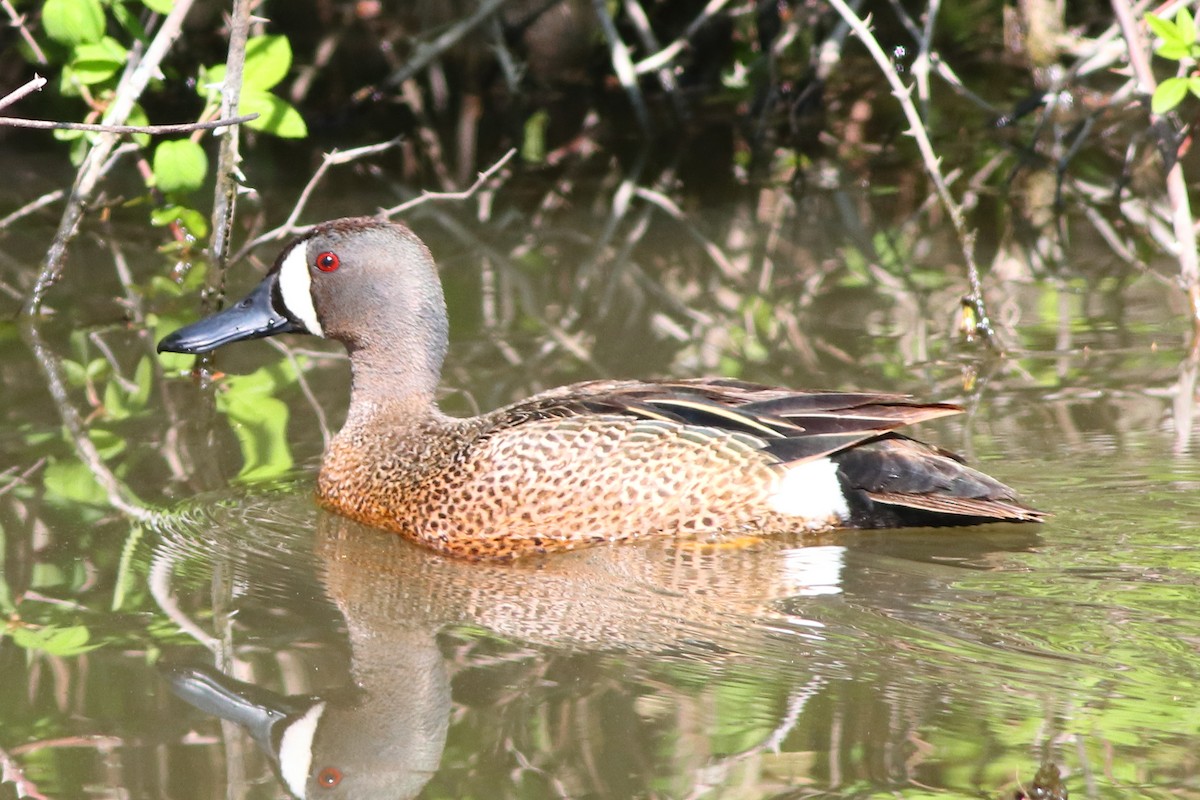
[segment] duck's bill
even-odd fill
[[[159,342],[157,348],[158,352],[195,353],[206,352],[233,342],[266,337],[285,332],[308,332],[304,326],[284,311],[277,286],[277,276],[272,274],[262,281],[247,297],[230,307],[168,335]]]

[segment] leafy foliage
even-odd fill
[[[1193,16],[1185,5],[1178,13],[1174,21],[1169,21],[1153,13],[1146,13],[1145,18],[1152,31],[1161,41],[1154,50],[1158,56],[1190,66],[1190,75],[1166,78],[1158,86],[1152,96],[1152,111],[1156,114],[1162,114],[1173,110],[1180,105],[1189,92],[1200,98],[1200,76],[1194,74],[1195,63],[1200,57],[1200,46],[1197,42],[1196,28]]]

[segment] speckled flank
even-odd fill
[[[716,429],[610,415],[539,420],[494,431],[458,420],[431,419],[420,433],[377,452],[379,438],[345,431],[332,444],[321,472],[319,495],[325,506],[364,523],[393,530],[443,552],[473,558],[500,558],[656,534],[735,532],[829,528],[841,521],[831,515],[821,519],[788,517],[772,511],[768,499],[780,479],[780,467],[751,438]]]

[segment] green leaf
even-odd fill
[[[77,80],[86,85],[92,85],[101,83],[111,78],[124,67],[128,56],[128,51],[121,44],[111,37],[105,37],[98,43],[81,44],[76,47],[70,65]]]
[[[147,42],[147,36],[145,30],[136,14],[130,10],[128,5],[123,2],[116,2],[109,6],[117,22],[125,32],[138,41]]]
[[[153,169],[156,185],[162,192],[169,193],[194,191],[202,186],[206,175],[208,163],[206,154],[199,144],[188,139],[162,141],[155,150],[153,161]]]
[[[106,494],[97,482],[89,468],[79,461],[57,461],[48,465],[43,472],[43,484],[48,494],[55,499],[69,503],[96,506],[104,506],[108,503]]]
[[[546,152],[545,135],[550,118],[549,113],[544,110],[539,110],[529,117],[524,126],[524,132],[521,150],[521,157],[525,162],[533,164],[541,164],[545,159]]]
[[[126,120],[126,124],[134,126],[145,126],[149,125],[149,120],[144,109],[138,104],[134,104]],[[132,134],[133,141],[142,147],[148,147],[151,140],[149,134],[142,133]]]
[[[294,466],[287,437],[288,405],[273,395],[276,390],[295,381],[296,376],[289,365],[277,364],[261,368],[247,375],[231,377],[223,382],[223,391],[217,395],[217,407],[227,418],[241,446],[244,463],[237,477],[245,482],[281,477]]]
[[[1190,50],[1188,46],[1178,42],[1170,42],[1163,44],[1156,48],[1155,53],[1163,58],[1177,61],[1189,56]]]
[[[168,14],[173,8],[175,0],[140,0],[143,4],[152,11],[161,14]]]
[[[1183,44],[1190,45],[1196,42],[1196,32],[1193,18],[1188,9],[1185,7],[1180,9],[1175,21],[1175,25]]]
[[[243,72],[243,92],[247,89],[269,90],[285,78],[292,65],[292,52],[288,39],[281,35],[251,37],[247,42]]]
[[[1153,13],[1147,12],[1144,17],[1154,34],[1167,43],[1182,43],[1180,32],[1174,24]]]
[[[202,213],[189,207],[173,204],[151,210],[151,224],[157,227],[164,227],[174,223],[181,225],[189,234],[197,239],[205,239],[208,235],[208,220]]]
[[[1151,109],[1154,114],[1164,114],[1176,108],[1181,102],[1189,90],[1189,81],[1185,78],[1173,77],[1165,80],[1159,84],[1152,97]]]
[[[1200,99],[1200,76],[1192,76],[1187,78],[1188,86],[1191,93]]]
[[[47,35],[52,39],[63,44],[70,46],[99,41],[104,34],[105,20],[103,8],[99,0],[46,0],[42,10],[42,25]]]
[[[243,91],[239,108],[239,114],[257,113],[261,116],[245,124],[250,128],[283,138],[303,138],[307,136],[307,129],[303,119],[297,110],[279,97],[263,91]]]
[[[48,625],[42,627],[20,626],[13,628],[10,633],[14,643],[27,650],[39,650],[54,656],[71,656],[80,654],[97,648],[100,644],[89,644],[90,633],[86,626],[78,625],[62,627]]]

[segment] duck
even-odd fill
[[[555,388],[484,414],[463,418],[442,413],[436,399],[449,340],[448,315],[437,267],[429,248],[403,223],[376,217],[351,217],[319,224],[287,243],[264,278],[243,300],[162,338],[158,352],[201,354],[235,342],[292,332],[338,340],[350,354],[350,402],[345,423],[325,449],[315,484],[318,505],[368,526],[390,531],[446,555],[476,560],[513,558],[652,536],[751,537],[774,534],[816,534],[835,530],[1040,522],[1047,515],[1024,502],[1011,487],[965,464],[956,454],[897,432],[910,425],[963,412],[960,406],[887,393],[796,390],[725,378],[588,381]]]

